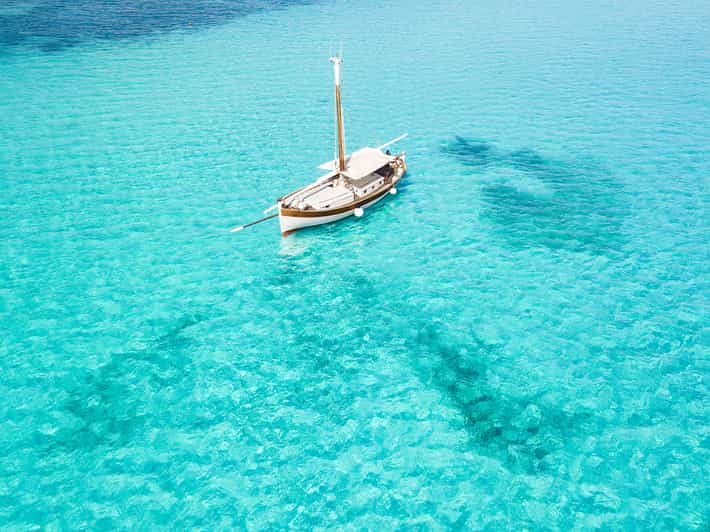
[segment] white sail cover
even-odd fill
[[[392,161],[393,157],[387,155],[377,148],[365,147],[356,151],[346,158],[346,168],[343,173],[348,177],[352,179],[359,179],[372,173]],[[333,171],[337,168],[337,160],[333,160],[319,166],[318,168]]]

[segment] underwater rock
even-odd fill
[[[627,213],[622,186],[604,170],[589,164],[580,164],[549,159],[530,148],[507,151],[499,149],[488,142],[458,136],[443,146],[442,151],[485,178],[481,186],[481,195],[484,207],[482,218],[491,222],[499,229],[498,234],[517,247],[528,247],[532,244],[539,244],[554,249],[608,253],[618,250],[625,241],[622,231],[622,226]],[[521,178],[540,181],[545,193],[541,194],[520,183]],[[495,176],[485,174],[491,168],[496,168]],[[507,178],[501,178],[506,169],[510,170]]]
[[[523,391],[518,395],[503,394],[488,383],[486,377],[486,364],[494,360],[496,351],[502,347],[486,344],[471,331],[471,339],[463,344],[450,341],[442,330],[431,324],[420,326],[412,349],[415,367],[423,383],[440,391],[461,414],[463,424],[470,437],[472,447],[480,452],[497,457],[510,469],[530,473],[545,469],[547,456],[561,449],[565,441],[583,432],[592,415],[586,413],[570,414],[545,405],[537,398],[528,396]]]

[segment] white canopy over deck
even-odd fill
[[[392,161],[394,157],[387,155],[377,148],[365,147],[356,151],[346,158],[346,167],[343,175],[351,179],[360,179],[369,175]],[[335,172],[338,162],[337,160],[333,160],[320,165],[318,168]]]

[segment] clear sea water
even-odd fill
[[[0,11],[0,529],[264,529],[271,528],[708,530],[710,492],[710,3],[698,1],[562,2],[361,1],[259,2],[56,0],[4,0]],[[274,221],[233,235],[227,229],[256,218],[276,197],[317,177],[316,165],[332,157],[332,71],[326,57],[342,42],[345,54],[343,90],[348,147],[380,143],[405,132],[410,171],[400,193],[365,216],[282,238]]]

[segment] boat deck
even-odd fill
[[[341,184],[330,183],[322,187],[299,199],[298,204],[303,206],[300,208],[310,208],[318,210],[332,208],[352,202],[354,198],[353,192]]]

